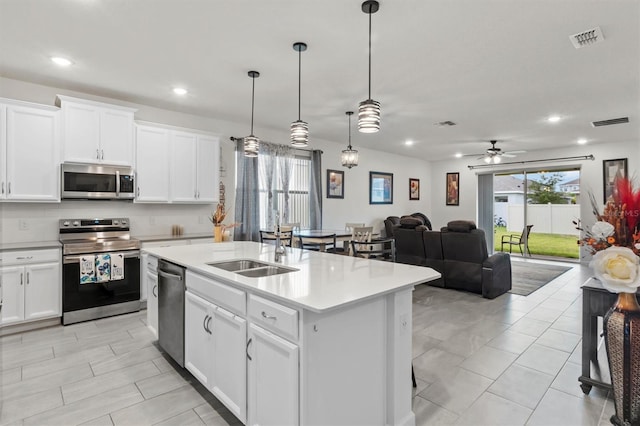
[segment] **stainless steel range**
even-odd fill
[[[59,238],[62,244],[63,262],[63,325],[140,310],[140,241],[130,237],[129,222],[128,218],[107,218],[105,219],[63,219],[59,221]]]

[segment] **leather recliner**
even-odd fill
[[[446,227],[440,229],[444,267],[445,287],[469,291],[481,294],[486,298],[492,299],[510,290],[511,286],[511,267],[510,258],[507,253],[496,253],[489,257],[486,242],[484,231],[476,228],[475,223],[468,221],[453,221],[448,223]]]

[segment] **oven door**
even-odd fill
[[[86,283],[81,284],[80,261],[81,257],[94,256],[93,254],[73,255],[63,255],[63,313],[64,313],[140,300],[140,250],[129,251],[119,252],[124,254],[124,279],[104,282]]]

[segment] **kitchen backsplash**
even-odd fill
[[[208,218],[216,204],[204,205],[173,205],[135,204],[131,202],[117,201],[100,201],[78,200],[52,204],[40,203],[0,203],[0,215],[2,219],[1,232],[1,243],[8,243],[50,241],[58,239],[58,219],[74,218],[129,217],[132,236],[171,235],[172,224],[184,226],[184,234],[212,232],[212,225]]]

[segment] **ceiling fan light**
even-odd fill
[[[259,150],[259,139],[253,135],[251,135],[244,138],[243,142],[244,146],[244,155],[247,157],[257,157]]]
[[[485,163],[490,164],[492,160],[490,156],[486,156],[484,159]]]
[[[308,123],[301,120],[298,120],[291,123],[291,144],[296,147],[304,147],[308,146],[308,138],[309,134],[308,127]]]
[[[493,159],[494,164],[497,164],[501,162],[501,158],[499,156],[495,156]]]
[[[358,123],[358,130],[362,133],[377,133],[380,129],[380,103],[372,99],[368,99],[359,103]]]

